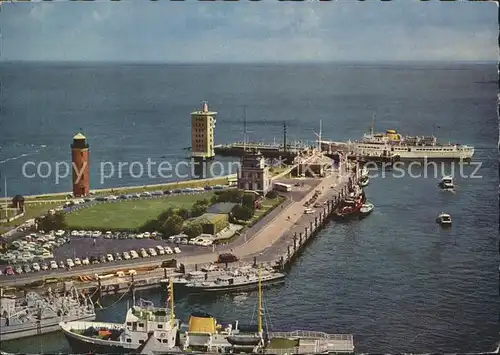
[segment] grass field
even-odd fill
[[[10,229],[17,225],[21,224],[25,221],[29,219],[37,217],[47,212],[48,210],[53,209],[61,203],[38,203],[34,204],[26,203],[25,206],[25,210],[26,212],[24,216],[12,221],[8,223],[0,223],[0,233],[6,232]]]
[[[209,199],[213,196],[213,192],[209,192],[200,194],[190,195],[170,196],[165,198],[155,199],[133,200],[98,204],[67,215],[66,219],[69,229],[105,230],[112,229],[128,229],[132,230],[140,227],[150,220],[154,219],[161,213],[171,207],[176,208],[189,208],[198,200],[205,199]]]

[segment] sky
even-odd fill
[[[228,2],[217,1],[207,2],[188,0],[183,2],[134,0],[123,0],[119,2],[104,1],[82,2],[56,1],[52,2],[2,3],[0,12],[1,44],[0,60],[161,62],[185,63],[240,62],[325,62],[333,61],[362,62],[405,61],[496,61],[498,57],[498,41],[497,4],[488,2],[397,0],[391,2],[342,0],[327,2],[310,1],[296,2],[272,0]]]

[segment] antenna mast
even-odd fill
[[[313,132],[317,138],[317,147],[319,153],[321,150],[322,131],[322,120],[320,120],[320,127],[319,134],[314,131]]]
[[[258,331],[259,335],[262,334],[262,294],[261,275],[261,266],[259,263],[258,275],[259,279],[258,280]]]
[[[169,282],[168,295],[170,303],[170,315],[171,327],[173,328],[175,324],[174,304],[174,296],[173,283],[172,278],[169,278]]]
[[[243,108],[243,137],[243,148],[244,152],[246,151],[246,147],[247,133],[247,129],[246,124],[247,126],[246,117],[246,105],[244,105]]]
[[[283,121],[283,132],[284,136],[283,141],[283,151],[286,152],[287,150],[287,130],[286,121]]]

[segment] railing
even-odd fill
[[[274,337],[281,338],[316,338],[332,340],[345,341],[353,341],[353,334],[330,334],[323,332],[314,331],[298,330],[288,332],[270,332],[269,336],[272,338]]]

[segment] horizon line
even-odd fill
[[[0,64],[55,64],[106,64],[110,65],[115,64],[144,65],[183,65],[187,66],[208,65],[299,65],[322,64],[378,65],[411,64],[499,64],[498,60],[425,60],[340,60],[318,61],[240,61],[232,62],[228,61],[206,62],[184,61],[157,61],[153,60],[149,61],[123,60],[48,60],[30,59],[26,60],[22,59],[6,59],[0,60]]]

